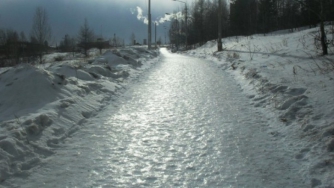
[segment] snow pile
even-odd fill
[[[65,93],[60,89],[56,83],[61,82],[61,78],[58,76],[50,73],[49,71],[41,69],[25,64],[14,69],[10,69],[6,72],[2,73],[1,79],[0,92],[0,96],[2,96],[0,100],[1,108],[0,106],[1,121],[6,120],[21,116],[30,112],[32,107],[36,109],[43,107],[47,103],[54,101],[58,97],[62,97]]]
[[[79,55],[75,55],[71,60],[72,54],[60,53],[47,55],[44,59],[46,65],[35,66],[24,64],[11,68],[0,68],[0,75],[0,182],[4,181],[11,175],[26,175],[30,169],[40,163],[47,157],[54,153],[53,149],[61,142],[79,129],[87,119],[93,116],[109,103],[118,90],[122,88],[126,85],[128,79],[135,79],[143,71],[151,66],[157,59],[151,59],[158,56],[158,51],[148,51],[143,48],[126,47],[111,51],[107,51],[101,56],[87,61]],[[61,54],[63,61],[59,61],[55,62],[55,57],[59,57]]]
[[[294,160],[302,165],[300,173],[314,187],[334,187],[334,72],[334,47],[330,44],[329,55],[321,57],[321,45],[313,38],[319,34],[318,28],[314,28],[292,33],[277,32],[268,36],[258,35],[247,37],[232,37],[223,39],[224,52],[216,52],[217,46],[216,41],[210,41],[198,48],[187,53],[194,56],[213,60],[223,69],[230,73],[239,83],[250,99],[255,108],[263,109],[267,113],[275,113],[282,126],[269,125],[267,130],[279,144],[290,144],[288,148],[294,148],[296,154]],[[333,42],[333,31],[328,27],[327,39]]]

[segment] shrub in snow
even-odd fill
[[[64,57],[62,56],[58,56],[53,58],[55,59],[53,60],[58,61],[63,61]]]
[[[288,39],[287,38],[283,38],[282,41],[283,46],[288,47]]]
[[[239,59],[240,57],[240,55],[239,54],[234,52],[233,55],[234,60],[235,59]]]
[[[26,128],[26,132],[30,135],[37,135],[41,132],[42,132],[44,128],[50,126],[53,122],[47,115],[43,114],[37,117],[32,121],[27,121],[23,124],[28,125]]]
[[[50,126],[52,123],[52,121],[47,115],[43,114],[39,116],[35,119],[35,123],[36,123],[44,127]]]
[[[258,73],[256,69],[249,69],[249,70],[245,75],[245,76],[247,79],[254,78],[259,78],[259,77]]]
[[[60,102],[60,106],[59,104],[60,108],[66,108],[70,106],[70,105],[75,103],[74,100],[70,99],[64,99],[66,100],[61,100]]]
[[[248,41],[247,46],[246,45],[250,58],[250,60],[253,60],[254,55],[256,52],[260,52],[262,50],[258,47],[260,46],[254,45],[252,45],[250,41]]]
[[[61,101],[60,108],[66,108],[70,106],[70,103],[66,101]]]
[[[59,74],[54,74],[61,80],[57,81],[56,81],[59,85],[63,84],[64,85],[68,84],[67,83],[65,75]]]
[[[238,67],[236,64],[236,62],[235,62],[231,64],[232,70],[236,70]]]
[[[122,71],[122,76],[124,77],[128,77],[129,75],[130,74],[126,71]]]
[[[130,58],[128,56],[124,55],[123,57],[125,60],[129,60]]]

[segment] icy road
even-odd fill
[[[171,53],[166,50],[161,49],[161,61],[148,72],[132,83],[126,91],[101,113],[87,121],[79,131],[65,141],[47,161],[38,167],[33,169],[28,177],[9,180],[9,184],[19,187],[239,187],[307,187],[299,170],[300,163],[294,160],[294,153],[288,149],[288,145],[277,144],[267,129],[273,123],[279,123],[275,118],[250,104],[250,100],[236,83],[231,76],[208,61]]]

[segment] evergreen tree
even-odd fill
[[[85,56],[88,56],[88,50],[89,50],[91,46],[91,42],[93,42],[94,38],[94,34],[93,30],[89,27],[87,19],[85,19],[84,23],[81,27],[79,31],[78,38],[79,43],[79,47],[82,48],[83,52]]]

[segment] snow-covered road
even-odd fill
[[[81,129],[60,145],[55,154],[50,157],[40,166],[31,170],[31,174],[23,178],[14,178],[6,181],[6,185],[13,187],[268,187],[308,187],[299,171],[300,164],[294,158],[295,152],[288,148],[289,141],[284,145],[277,144],[275,137],[268,130],[269,125],[280,123],[269,114],[254,107],[233,78],[215,65],[205,60],[170,53],[166,50],[162,49],[160,62],[152,68],[150,72],[136,80],[125,93],[98,115],[88,120]]]

